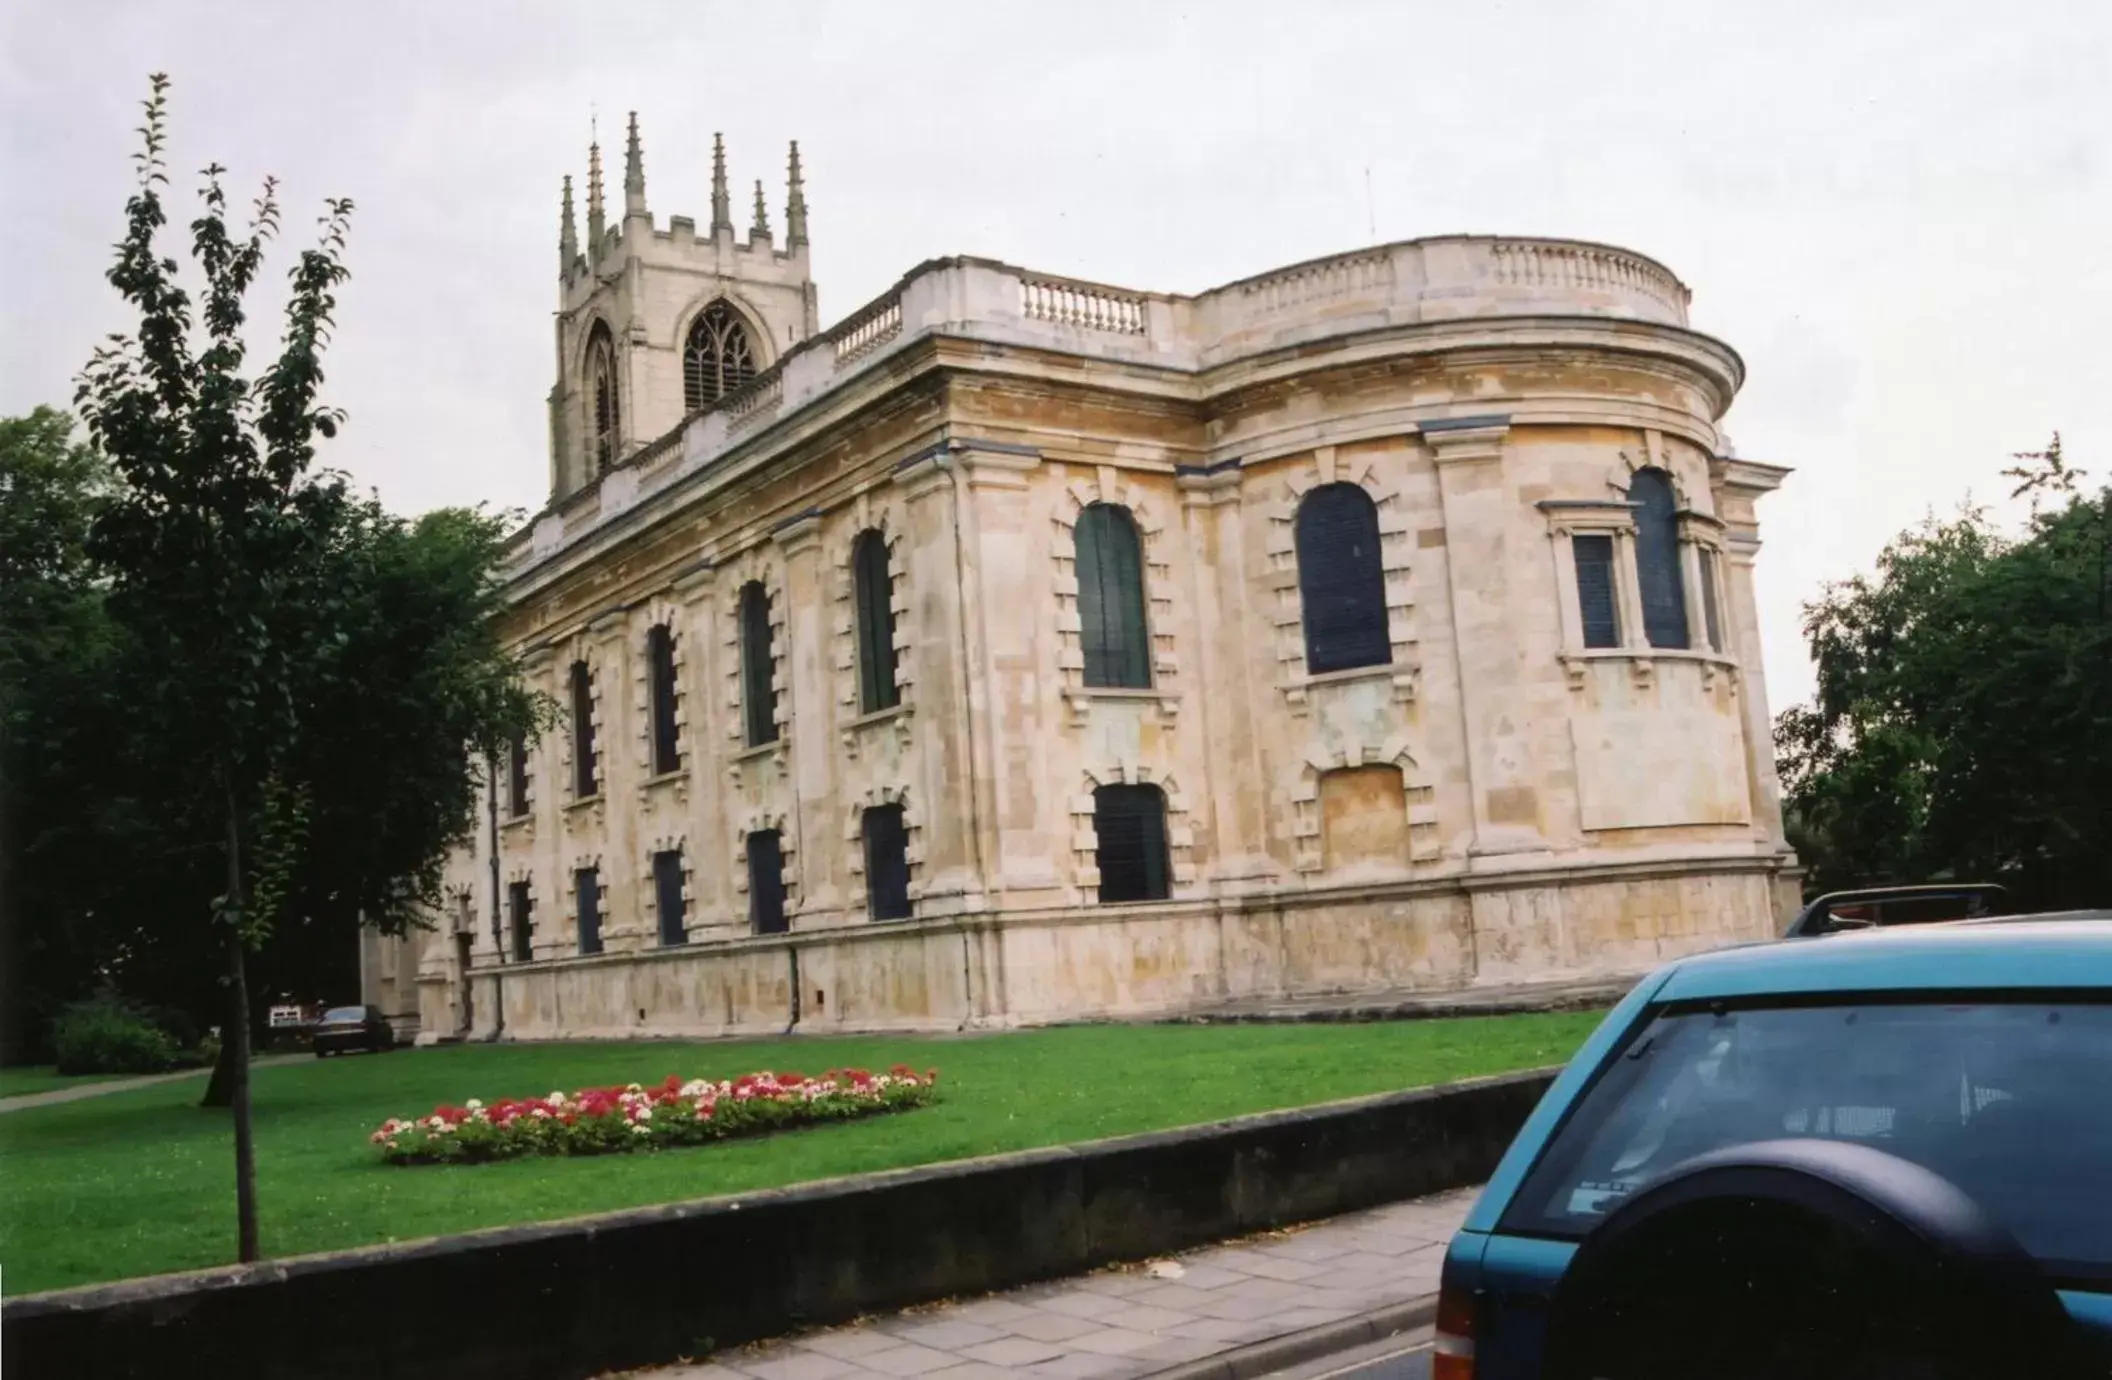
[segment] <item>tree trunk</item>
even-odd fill
[[[225,915],[232,1021],[223,1038],[223,1053],[230,1051],[235,1148],[238,1227],[238,1260],[245,1264],[259,1259],[254,1153],[250,1098],[250,1022],[243,929],[243,893],[240,813],[230,793],[227,827],[228,888]]]
[[[228,995],[222,1025],[222,1035],[216,1060],[200,1105],[206,1108],[224,1108],[233,1106],[235,1088],[236,1044],[233,1034],[234,1027],[243,1020],[234,1011],[232,994]]]

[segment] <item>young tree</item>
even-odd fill
[[[190,223],[191,252],[205,278],[195,324],[192,297],[176,280],[178,264],[156,252],[155,236],[165,222],[166,76],[155,74],[145,112],[137,182],[109,280],[140,315],[137,335],[114,337],[86,366],[76,397],[91,434],[123,482],[95,520],[90,549],[111,573],[110,612],[159,675],[145,684],[135,711],[152,732],[181,796],[177,822],[195,831],[211,820],[219,837],[225,888],[211,903],[226,964],[235,1133],[239,1259],[255,1260],[258,1250],[248,1067],[249,1024],[245,956],[268,932],[269,911],[247,905],[254,879],[268,901],[283,888],[250,857],[252,822],[261,821],[264,862],[277,861],[304,820],[303,799],[277,773],[300,717],[294,663],[314,650],[292,635],[307,619],[291,604],[344,496],[342,483],[309,474],[317,438],[335,434],[338,416],[316,404],[351,204],[329,201],[318,244],[302,252],[292,273],[282,349],[257,381],[245,378],[244,301],[279,221],[273,183],[267,180],[245,237],[230,234],[219,165],[205,169],[201,213]]]

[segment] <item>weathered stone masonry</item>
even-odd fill
[[[816,330],[802,199],[786,245],[649,217],[634,145],[626,217],[580,246],[567,230],[552,416],[553,499],[512,550],[509,630],[533,682],[568,705],[572,664],[589,668],[597,781],[576,794],[569,721],[528,749],[521,815],[503,778],[495,829],[481,819],[451,873],[459,900],[417,944],[420,1038],[491,1032],[501,991],[506,1035],[524,1037],[986,1026],[1174,1011],[1231,999],[1482,984],[1636,969],[1680,951],[1771,934],[1794,891],[1777,801],[1751,586],[1757,502],[1787,471],[1726,455],[1717,427],[1743,376],[1735,353],[1687,326],[1687,290],[1662,266],[1625,250],[1561,240],[1447,236],[1356,251],[1187,297],[1084,284],[977,259],[932,260],[830,332]],[[741,374],[693,344],[728,321],[759,373],[716,397],[695,382]],[[618,444],[598,454],[592,352],[612,339]],[[653,856],[679,851],[681,943],[665,943]],[[575,876],[598,868],[602,953],[581,955]],[[672,636],[674,700],[660,707],[648,662],[654,626]],[[506,886],[531,887],[530,959],[515,958]],[[862,592],[854,552],[863,532],[884,544],[884,589]],[[656,774],[653,742],[671,720],[680,760]],[[1300,527],[1320,493],[1342,528]],[[908,919],[869,919],[904,893]]]

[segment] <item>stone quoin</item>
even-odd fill
[[[425,934],[361,941],[364,994],[425,1040],[976,1028],[1176,1013],[1247,999],[1474,987],[1640,971],[1675,953],[1774,934],[1797,893],[1782,829],[1752,584],[1758,502],[1788,471],[1734,456],[1717,426],[1743,379],[1736,353],[1688,325],[1688,289],[1664,266],[1623,248],[1556,239],[1458,234],[1357,249],[1187,296],[1104,286],[975,258],[931,259],[829,330],[820,329],[797,144],[779,244],[758,183],[752,227],[737,239],[723,147],[715,152],[710,225],[650,214],[634,117],[619,220],[607,220],[598,147],[590,156],[584,241],[564,186],[548,505],[514,540],[506,563],[507,637],[563,712],[554,730],[489,765],[488,805],[449,868],[450,907]]]

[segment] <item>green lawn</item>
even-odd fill
[[[50,1091],[103,1081],[122,1076],[100,1074],[60,1076],[52,1066],[19,1066],[0,1068],[0,1099]]]
[[[1593,1012],[1355,1025],[1086,1027],[969,1037],[890,1037],[684,1044],[670,1042],[439,1048],[260,1068],[254,1072],[261,1224],[265,1252],[285,1255],[562,1217],[1128,1133],[1562,1062],[1600,1019]],[[226,1114],[196,1108],[200,1084],[187,1081],[0,1115],[0,1261],[12,1294],[228,1262],[234,1239],[231,1136]],[[882,1067],[898,1061],[941,1070],[941,1104],[896,1116],[662,1153],[416,1168],[384,1166],[365,1137],[385,1116],[423,1113],[439,1103],[662,1078],[851,1065]]]

